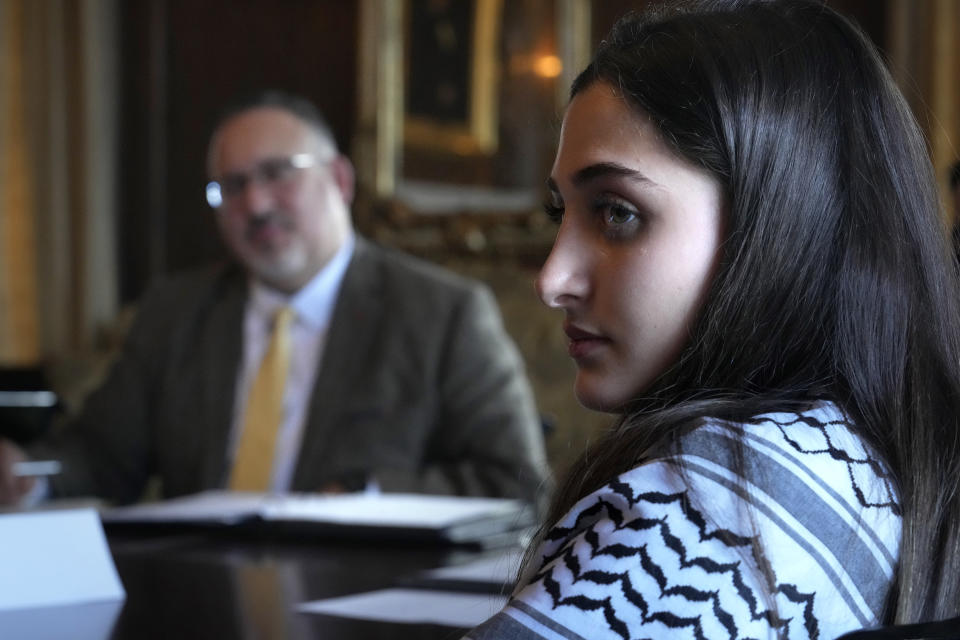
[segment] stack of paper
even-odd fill
[[[426,590],[400,589],[385,589],[359,594],[305,603],[296,608],[299,612],[384,622],[437,624],[452,627],[469,628],[476,626],[498,612],[507,603],[507,597],[501,596]]]
[[[503,595],[509,594],[514,588],[523,553],[520,548],[511,548],[491,554],[464,564],[453,565],[429,570],[400,580],[401,585],[425,589],[435,589]]]
[[[153,523],[220,527],[253,526],[270,531],[316,535],[338,535],[439,541],[452,543],[479,542],[488,538],[522,531],[532,523],[531,511],[520,501],[504,499],[405,494],[288,494],[278,495],[212,491],[166,501],[105,510],[100,514],[106,525],[141,525]]]
[[[100,523],[93,509],[8,513],[0,516],[0,635],[4,638],[68,638],[80,640],[102,640],[108,637],[125,599],[125,592],[117,573]]]
[[[0,515],[0,610],[20,609],[124,600],[125,593],[117,573],[102,529],[93,510],[64,510]]]
[[[300,612],[360,619],[399,623],[428,623],[464,628],[476,626],[500,610],[506,603],[521,557],[521,550],[512,549],[465,564],[430,570],[401,582],[415,588],[393,588],[305,603],[296,608]]]

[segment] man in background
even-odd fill
[[[63,470],[43,490],[53,496],[96,495],[121,504],[139,499],[150,476],[160,476],[162,496],[169,497],[215,488],[261,491],[350,491],[373,487],[394,491],[514,497],[534,501],[545,477],[546,464],[539,418],[517,349],[506,334],[494,299],[484,286],[399,253],[377,247],[353,232],[349,209],[354,194],[354,174],[349,160],[339,153],[327,124],[310,102],[273,91],[237,105],[220,120],[209,146],[207,197],[234,263],[174,277],[155,286],[144,298],[122,353],[103,386],[91,395],[79,417],[56,440],[31,449],[32,456],[61,460]],[[10,470],[25,454],[9,442],[0,443],[0,500],[10,502],[37,488]]]

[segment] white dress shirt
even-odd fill
[[[351,233],[337,253],[308,283],[292,296],[284,294],[253,280],[245,310],[243,329],[243,359],[238,375],[230,440],[230,461],[239,444],[248,392],[269,343],[273,319],[278,309],[286,305],[293,308],[295,316],[291,326],[291,360],[284,393],[282,420],[278,432],[270,484],[270,491],[281,492],[289,490],[295,470],[317,370],[325,346],[328,329],[343,278],[354,251],[355,239]]]

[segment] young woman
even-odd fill
[[[506,609],[470,633],[469,638],[834,638],[847,631],[883,623],[940,619],[958,614],[960,570],[958,487],[960,479],[960,317],[956,268],[951,260],[924,140],[874,49],[856,28],[819,2],[804,0],[699,2],[623,19],[600,46],[593,63],[575,81],[550,179],[548,213],[560,223],[555,245],[536,283],[543,301],[563,311],[570,354],[578,367],[575,394],[588,407],[622,414],[618,426],[588,450],[557,493],[549,521]]]

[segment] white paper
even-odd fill
[[[482,583],[503,584],[512,583],[516,576],[524,552],[519,549],[510,549],[500,553],[459,565],[447,566],[429,570],[422,573],[424,577],[447,580]]]
[[[13,513],[0,515],[0,611],[7,610],[124,600],[125,593],[115,568],[97,513],[92,509]]]
[[[387,589],[342,597],[305,603],[297,607],[297,611],[360,619],[400,623],[430,623],[453,627],[472,628],[485,621],[504,607],[507,601],[505,596],[457,593],[431,590],[407,589]]]
[[[38,640],[108,640],[112,632],[123,606],[122,601],[115,601],[18,610],[10,611],[0,611],[0,628],[3,638]]]
[[[264,494],[216,491],[210,491],[168,500],[105,509],[100,514],[104,522],[168,523],[173,522],[187,522],[233,524],[260,514],[265,498]]]
[[[441,528],[472,519],[510,513],[518,508],[517,501],[492,498],[464,497],[410,494],[358,494],[325,495],[293,495],[265,501],[263,508],[264,518],[271,520],[317,520],[334,523],[378,526]]]
[[[310,494],[286,494],[278,495],[220,491],[209,491],[203,493],[165,501],[106,510],[101,514],[105,522],[215,522],[230,524],[255,516],[268,520],[314,522],[368,526],[433,528],[438,529],[464,521],[519,512],[520,502],[506,499],[405,494],[371,494],[365,493],[332,495]]]

